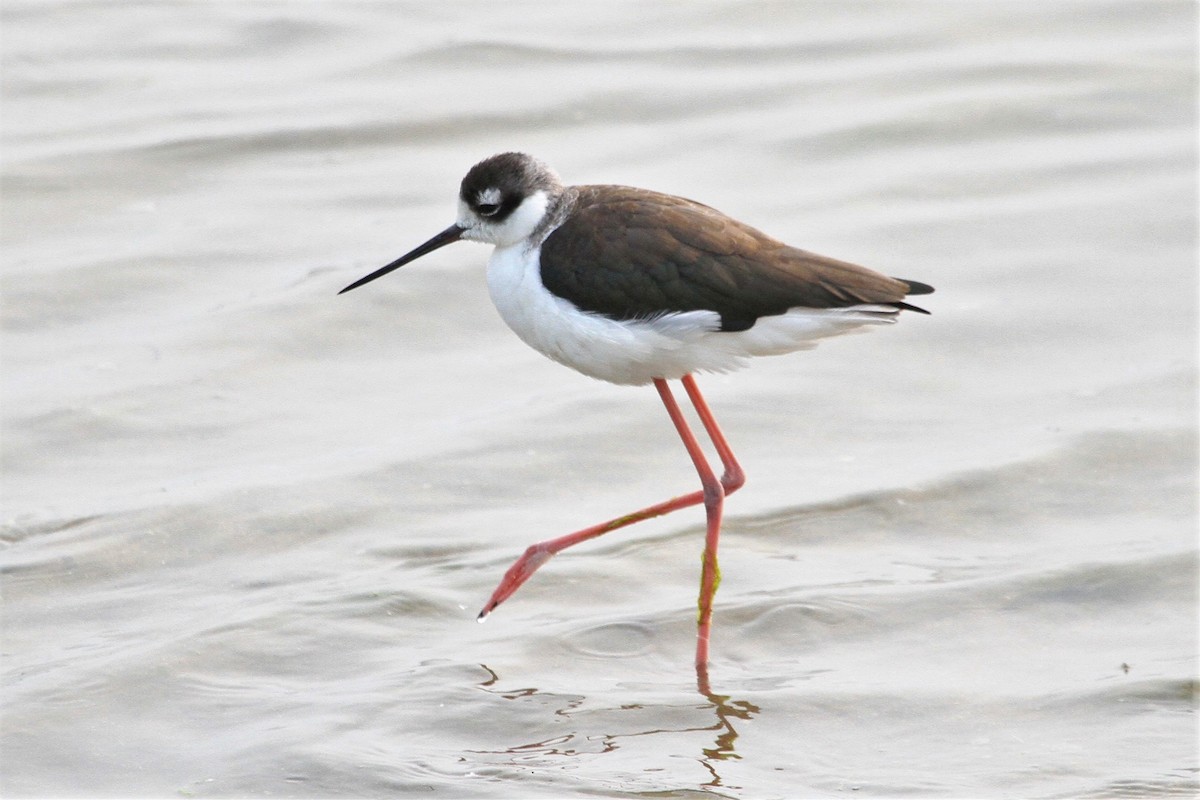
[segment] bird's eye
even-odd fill
[[[494,203],[481,203],[476,205],[476,210],[481,216],[488,217],[495,215],[498,211],[501,205]]]

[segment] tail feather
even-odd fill
[[[907,295],[924,295],[933,293],[935,291],[933,287],[924,283],[907,279],[895,278],[907,286]],[[905,302],[896,302],[891,304],[896,308],[902,310],[908,310],[928,315],[931,313],[925,309],[919,307]]]

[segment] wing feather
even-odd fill
[[[793,308],[838,308],[861,304],[878,304],[919,310],[903,302],[904,296],[930,287],[907,283],[863,267],[794,248],[700,203],[647,190],[613,186],[582,186],[569,189],[565,199],[572,204],[567,218],[542,244],[541,275],[546,288],[584,310],[619,319],[647,318],[673,311],[713,310],[721,316],[723,330],[746,330],[760,317],[782,314]]]

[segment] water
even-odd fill
[[[3,591],[3,787],[7,796],[878,797],[1191,797],[1197,792],[1196,7],[1185,3],[346,4],[68,3],[10,0],[3,11]],[[458,180],[475,160],[507,148],[533,151],[573,182],[623,182],[695,197],[803,247],[936,285],[924,316],[700,382],[750,476],[727,510],[709,687],[700,686],[691,663],[703,517],[694,509],[639,525],[559,556],[482,626],[473,617],[524,546],[695,488],[695,477],[652,390],[603,386],[540,358],[502,327],[485,294],[482,247],[456,244],[344,298],[334,292],[449,224]]]

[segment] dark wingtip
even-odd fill
[[[934,287],[924,283],[912,280],[900,278],[894,278],[907,286],[907,290],[906,295],[922,295],[931,294],[935,291]],[[925,309],[902,301],[889,304],[901,310],[907,310],[927,315],[932,313]]]
[[[934,287],[924,283],[907,279],[896,278],[908,286],[907,294],[912,295],[922,295],[934,293]]]

